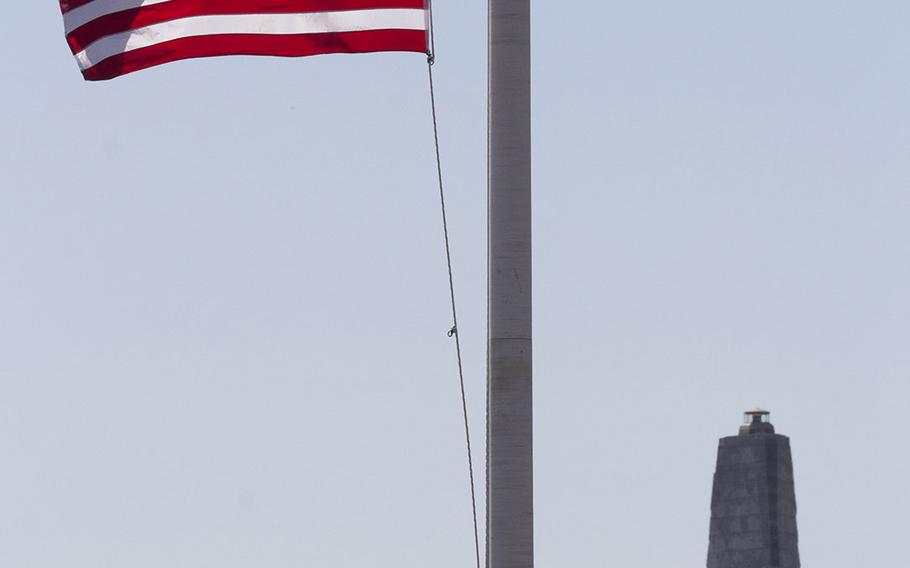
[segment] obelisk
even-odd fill
[[[745,412],[745,419],[738,435],[722,438],[719,443],[711,506],[710,536],[707,568],[796,568],[800,566],[796,517],[796,504],[792,461],[789,438],[776,433],[770,421],[770,413],[760,408]]]

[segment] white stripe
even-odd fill
[[[349,11],[277,14],[210,15],[189,17],[156,24],[103,37],[99,39],[75,55],[81,69],[86,70],[112,56],[174,40],[188,37],[227,34],[248,34],[281,35],[333,33],[389,29],[412,30],[426,30],[425,10],[419,9],[374,9]]]
[[[93,1],[68,11],[64,13],[64,22],[66,35],[70,33],[76,29],[94,20],[103,16],[135,8],[139,8],[170,1],[171,0],[95,0]]]

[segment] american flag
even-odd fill
[[[60,0],[67,40],[86,80],[105,80],[160,64],[189,58],[228,55],[267,55],[291,57],[331,53],[355,53],[385,51],[428,52],[428,0]]]

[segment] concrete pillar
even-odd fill
[[[487,568],[534,568],[532,330],[532,225],[530,0],[489,0],[489,78],[488,303]]]
[[[788,437],[776,434],[767,411],[758,409],[746,412],[746,419],[738,435],[720,439],[712,496],[709,546],[707,568],[796,568],[800,567],[796,518],[796,504],[791,451]]]

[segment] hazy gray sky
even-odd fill
[[[56,2],[9,2],[2,44],[7,56],[0,94],[0,565],[19,568],[468,567],[473,558],[461,421],[449,321],[424,59],[411,53],[303,59],[231,58],[180,62],[102,84],[84,84],[66,46]],[[910,4],[904,1],[693,2],[534,2],[535,369],[537,561],[546,567],[690,567],[705,565],[711,483],[717,438],[735,433],[742,409],[767,406],[779,431],[792,436],[804,566],[902,568],[910,564],[907,420],[910,377]],[[479,457],[483,454],[485,294],[485,2],[436,0],[438,97],[472,419]]]

